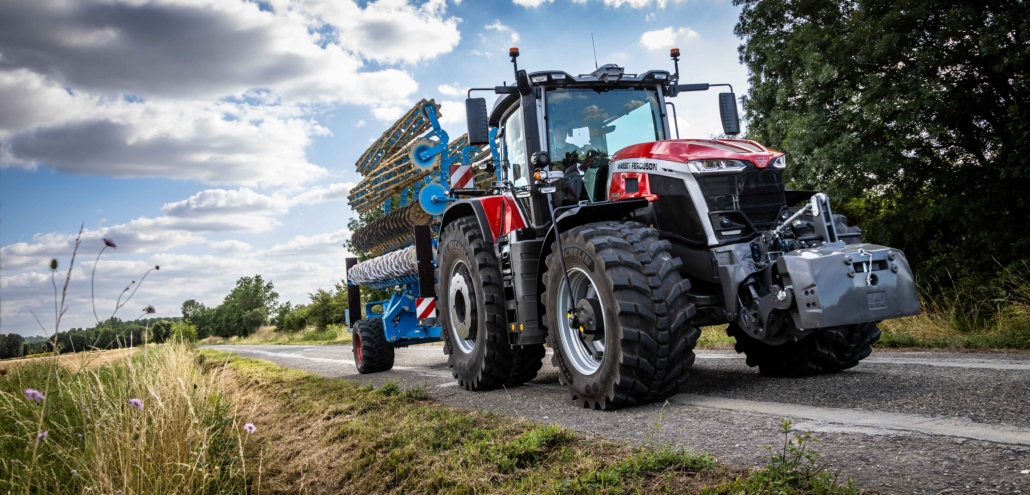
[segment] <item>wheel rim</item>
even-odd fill
[[[354,349],[356,361],[360,364],[362,360],[362,351],[360,337],[358,333],[354,331],[353,338]]]
[[[475,290],[470,270],[463,261],[459,260],[454,263],[450,271],[448,319],[451,334],[457,347],[465,354],[471,353],[474,348],[475,343],[474,339],[465,337],[472,335],[477,323],[477,307]]]
[[[584,375],[593,375],[600,368],[605,350],[607,335],[606,330],[604,338],[592,341],[586,341],[582,332],[572,327],[566,316],[573,307],[571,301],[593,298],[599,299],[599,295],[595,284],[586,272],[578,268],[571,268],[568,274],[568,284],[563,283],[558,295],[558,312],[557,316],[563,351],[569,362],[578,372]],[[601,306],[601,321],[606,321],[604,308]],[[570,302],[570,285],[572,297]]]

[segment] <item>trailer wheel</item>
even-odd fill
[[[730,324],[726,332],[736,339],[735,349],[739,353],[745,353],[748,366],[759,367],[760,373],[767,376],[787,377],[822,374],[842,371],[856,366],[860,361],[871,354],[873,344],[879,340],[881,334],[876,322],[865,323],[818,329],[812,335],[797,341],[790,341],[780,345],[769,345],[748,336],[745,331],[734,324]]]
[[[395,355],[393,346],[386,339],[382,320],[378,318],[359,319],[353,326],[353,335],[352,350],[357,371],[362,374],[380,372],[389,370],[393,367]]]
[[[548,328],[548,343],[554,351],[553,363],[560,369],[560,381],[568,387],[573,398],[584,406],[596,409],[609,409],[661,399],[677,392],[694,358],[693,349],[700,332],[689,323],[695,309],[687,294],[690,284],[679,275],[679,259],[670,256],[668,243],[659,241],[657,231],[640,223],[611,221],[589,224],[571,229],[560,237],[569,279],[566,285],[556,243],[546,260],[547,270],[544,276],[544,321]],[[580,315],[580,328],[573,328],[567,316],[573,300]]]
[[[489,390],[508,384],[514,368],[515,352],[508,343],[505,327],[504,297],[498,260],[492,249],[485,241],[473,218],[465,216],[444,227],[438,246],[437,294],[439,298],[440,318],[452,373],[461,386],[469,390]]]

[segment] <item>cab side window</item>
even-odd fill
[[[529,186],[529,175],[528,161],[525,150],[524,133],[521,108],[517,108],[503,121],[503,164],[508,180],[518,189]]]

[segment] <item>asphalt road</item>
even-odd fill
[[[793,419],[796,429],[813,432],[820,441],[815,447],[831,470],[856,479],[862,488],[887,493],[1030,493],[1030,354],[911,353],[878,351],[856,368],[838,374],[806,378],[782,379],[762,377],[732,351],[700,351],[687,386],[667,402],[609,412],[585,410],[572,403],[548,357],[538,377],[528,386],[489,392],[469,392],[456,386],[440,346],[419,346],[397,350],[395,368],[386,373],[359,375],[353,366],[350,346],[225,346],[212,347],[331,377],[341,377],[376,384],[395,379],[407,385],[425,384],[439,402],[466,409],[483,409],[540,422],[555,423],[590,434],[633,443],[658,442],[709,452],[725,462],[743,466],[764,464],[770,454],[763,446],[783,445],[778,424],[784,419]]]

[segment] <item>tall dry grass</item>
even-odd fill
[[[12,368],[0,381],[0,493],[97,493],[112,494],[245,493],[259,483],[261,462],[246,455],[248,434],[243,431],[244,420],[236,415],[220,373],[203,374],[197,353],[186,343],[176,342],[146,349],[118,363],[93,369],[69,370],[50,358]],[[33,388],[46,396],[42,401],[34,400],[24,391]],[[141,408],[131,402],[138,398]]]
[[[923,291],[932,295],[922,297],[922,313],[914,317],[884,321],[880,326],[883,333],[880,345],[898,347],[946,347],[970,349],[1030,349],[1030,279],[1026,274],[1030,271],[1030,267],[1024,266],[1019,270],[1006,270],[1002,275],[995,296],[982,295],[988,291],[974,288],[963,288],[946,291]]]

